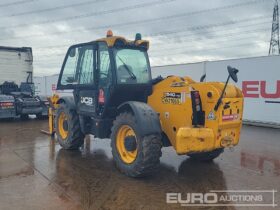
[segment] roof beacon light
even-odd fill
[[[141,34],[140,33],[136,33],[135,37],[135,41],[141,40],[142,38]]]
[[[113,35],[113,34],[112,30],[108,30],[107,33],[107,37],[112,37]]]

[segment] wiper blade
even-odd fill
[[[117,56],[119,59],[123,64],[125,68],[129,74],[131,78],[135,80],[136,78],[135,74],[131,71],[125,62],[117,55]]]
[[[136,78],[135,74],[130,70],[126,64],[124,64],[125,67],[127,71],[130,75],[131,78],[135,80]]]

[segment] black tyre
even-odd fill
[[[77,149],[81,146],[83,145],[85,136],[81,131],[79,120],[79,117],[75,110],[71,110],[66,104],[61,104],[57,110],[55,120],[55,125],[57,137],[57,139],[60,145],[65,149]]]
[[[21,114],[20,116],[21,120],[28,120],[29,119],[29,115],[27,114]]]
[[[188,154],[189,157],[195,160],[207,162],[211,161],[216,158],[222,153],[223,153],[224,149],[223,148],[219,148],[219,149],[214,150],[210,152],[206,152],[198,153]]]
[[[120,114],[116,119],[113,124],[111,136],[111,142],[112,152],[113,158],[118,169],[123,173],[129,176],[134,177],[140,177],[149,175],[156,171],[160,163],[161,151],[162,146],[160,136],[153,134],[145,136],[141,136],[139,132],[139,128],[141,125],[137,124],[136,118],[130,113],[125,113]]]

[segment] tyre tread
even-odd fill
[[[120,160],[116,151],[114,138],[115,139],[119,125],[125,121],[133,124],[137,126],[137,121],[132,114],[128,112],[124,112],[119,115],[113,123],[111,137],[111,142],[112,152],[117,168],[123,173],[129,176],[134,177],[141,177],[149,175],[154,173],[158,169],[160,162],[160,158],[162,154],[161,149],[162,145],[161,140],[159,135],[153,134],[147,135],[139,139],[139,134],[137,137],[141,143],[140,150],[138,150],[137,159],[139,161],[135,160],[134,166],[129,169],[128,171],[127,167],[124,167],[124,163]]]
[[[69,125],[68,123],[69,128],[68,128],[70,136],[66,138],[70,138],[70,139],[67,144],[64,144],[63,140],[60,139],[59,134],[58,136],[58,140],[60,144],[64,149],[71,150],[77,149],[81,146],[83,145],[85,136],[81,131],[79,119],[79,117],[75,110],[70,109],[66,104],[61,104],[57,111],[58,114],[60,111],[60,109],[65,110],[69,113],[68,118],[69,116]],[[57,127],[57,119],[56,121],[56,129]],[[58,116],[57,113],[56,116]]]

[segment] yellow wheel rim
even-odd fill
[[[136,143],[137,141],[136,135],[135,133],[131,127],[127,125],[124,125],[120,127],[117,134],[116,143],[117,149],[120,156],[123,162],[128,163],[128,164],[133,162],[136,158],[137,154],[137,149],[136,149],[133,151],[128,151],[125,147],[125,138],[129,136],[132,136],[136,138]]]
[[[67,138],[68,134],[68,129],[66,130],[64,126],[65,122],[66,124],[68,119],[67,116],[64,112],[61,112],[58,119],[58,131],[63,140]]]

